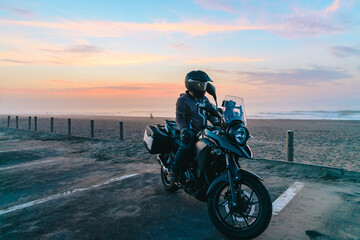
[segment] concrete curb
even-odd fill
[[[285,165],[297,167],[300,167],[308,169],[322,171],[326,172],[327,175],[338,177],[343,177],[360,179],[360,172],[346,170],[346,169],[339,168],[326,166],[316,165],[302,163],[283,161],[279,160],[261,159],[251,159],[259,162],[270,163],[281,165]]]

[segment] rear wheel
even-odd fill
[[[258,179],[251,177],[245,178],[240,182],[236,184],[235,189],[237,196],[237,203],[233,204],[230,188],[228,182],[219,182],[213,189],[209,195],[207,200],[209,217],[217,229],[225,235],[232,238],[239,239],[252,239],[264,232],[270,222],[272,213],[272,205],[269,194],[263,184]]]
[[[173,182],[171,182],[168,180],[168,176],[167,175],[161,167],[161,177],[162,183],[165,189],[170,192],[176,192],[178,190],[178,186]]]

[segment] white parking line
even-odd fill
[[[0,153],[4,153],[8,152],[19,151],[15,149],[11,149],[9,150],[1,150]]]
[[[5,170],[16,168],[25,167],[32,165],[43,163],[46,163],[55,161],[58,159],[53,159],[51,160],[37,161],[35,162],[23,164],[13,165],[14,166],[4,167],[0,168],[0,171]]]
[[[293,184],[283,193],[273,202],[273,215],[278,215],[278,214],[294,197],[304,186],[305,184],[300,182],[296,182]]]
[[[43,147],[39,146],[37,147],[30,147],[18,149],[14,149],[0,150],[0,153],[15,152],[30,150],[32,150],[41,148]]]
[[[107,181],[103,183],[94,185],[90,187],[86,188],[80,188],[72,190],[58,194],[43,198],[39,199],[29,202],[11,207],[1,210],[0,211],[0,215],[1,215],[29,207],[52,200],[56,199],[73,194],[73,193],[85,191],[115,182],[123,180],[127,178],[133,177],[139,175],[137,174],[130,174],[123,176],[119,177],[110,179]]]

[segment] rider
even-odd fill
[[[200,70],[197,71],[192,71],[187,74],[185,78],[185,86],[187,89],[186,93],[181,94],[176,103],[176,121],[177,125],[180,130],[181,140],[181,144],[175,157],[175,159],[170,169],[169,180],[174,182],[178,177],[179,173],[183,170],[190,159],[192,159],[192,155],[195,144],[198,139],[197,135],[203,127],[205,127],[208,119],[213,125],[219,125],[215,116],[207,116],[205,110],[198,108],[197,104],[202,103],[211,104],[205,95],[207,83],[212,81],[206,73]]]

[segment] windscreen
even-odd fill
[[[244,103],[243,99],[239,97],[231,96],[226,96],[224,101],[222,105],[224,109],[224,121],[229,124],[231,121],[236,120],[241,120],[244,124],[246,127],[246,117]]]

